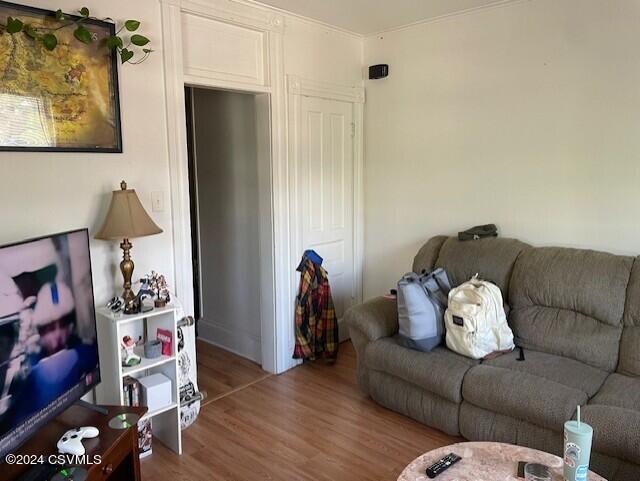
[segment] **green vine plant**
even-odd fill
[[[116,23],[113,19],[107,17],[102,19],[90,16],[90,12],[87,7],[83,7],[78,11],[79,17],[73,18],[58,9],[55,13],[58,26],[36,26],[24,22],[18,18],[14,18],[10,16],[6,19],[6,24],[0,23],[0,35],[5,33],[13,35],[21,33],[33,40],[41,43],[49,51],[53,51],[59,43],[55,32],[63,29],[72,28],[75,39],[84,44],[89,44],[97,40],[94,35],[84,25],[87,20],[98,20]],[[114,34],[103,40],[105,47],[111,51],[115,50],[119,56],[122,64],[139,64],[145,61],[153,51],[148,45],[151,41],[146,37],[135,32],[141,27],[139,20],[126,20]],[[128,38],[123,35],[131,34]]]

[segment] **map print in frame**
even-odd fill
[[[93,41],[87,45],[74,38],[73,27],[56,30],[58,44],[52,52],[20,31],[14,35],[0,30],[0,151],[122,152],[117,64],[116,52],[107,50],[104,39],[115,33],[115,24],[87,18],[83,23],[93,37]],[[61,26],[52,11],[0,1],[0,19],[4,25],[9,16],[38,27],[54,28]],[[80,18],[64,14],[71,21]]]

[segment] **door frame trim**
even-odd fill
[[[292,208],[292,214],[300,221],[300,212],[298,187],[300,183],[299,172],[301,153],[301,142],[300,138],[301,122],[301,96],[313,97],[344,102],[352,104],[353,122],[352,130],[353,134],[353,203],[354,212],[353,221],[353,250],[354,288],[353,297],[356,304],[363,302],[364,231],[364,190],[363,186],[364,164],[363,131],[363,109],[365,101],[365,88],[361,85],[348,86],[308,79],[295,75],[287,75],[288,114],[289,162],[291,168],[290,179],[290,200]],[[301,253],[304,248],[302,244],[302,223],[298,221],[296,229],[292,231],[292,251]],[[344,329],[340,329],[340,341],[345,340],[349,337]]]
[[[233,2],[218,1],[202,3],[198,0],[160,0],[161,4],[168,143],[168,153],[170,180],[175,288],[187,314],[193,314],[194,307],[190,209],[184,88],[186,84],[194,85],[185,77],[183,58],[182,14],[187,13],[263,32],[266,63],[265,85],[253,85],[220,79],[199,79],[196,85],[256,93],[268,93],[270,97],[271,149],[271,189],[273,284],[273,295],[269,306],[261,306],[262,319],[261,324],[262,368],[273,373],[282,373],[294,365],[286,336],[293,324],[294,291],[291,286],[292,272],[290,230],[297,228],[296,218],[292,216],[289,203],[289,169],[286,145],[286,110],[283,43],[284,17],[267,9]]]
[[[299,95],[311,97],[315,97],[360,104],[365,103],[365,91],[363,86],[348,86],[308,79],[295,75],[287,75],[287,83],[288,93],[294,95]]]

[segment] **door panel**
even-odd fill
[[[328,273],[338,318],[342,318],[344,311],[354,303],[355,289],[353,224],[354,208],[353,183],[353,140],[352,135],[353,111],[351,103],[302,96],[301,107],[301,133],[300,198],[302,225],[302,241],[304,249],[313,249],[324,258],[323,265]]]

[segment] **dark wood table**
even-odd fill
[[[61,436],[69,429],[85,426],[94,426],[98,428],[100,433],[98,437],[84,440],[83,444],[89,457],[97,455],[101,456],[101,463],[82,466],[89,472],[87,480],[132,481],[141,481],[138,448],[137,427],[120,430],[111,429],[108,425],[109,420],[114,416],[121,413],[134,413],[141,416],[146,412],[146,407],[110,406],[104,406],[109,410],[109,414],[105,415],[78,405],[73,405],[38,431],[22,446],[17,450],[15,454],[48,456],[57,453],[56,445]],[[30,466],[9,465],[5,463],[0,465],[0,480],[13,480],[27,470]]]

